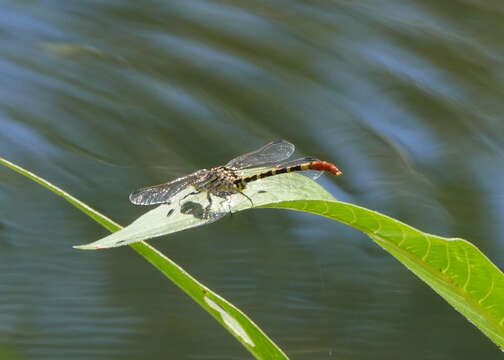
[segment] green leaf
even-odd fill
[[[252,207],[251,198],[255,207],[271,203],[304,199],[333,200],[335,199],[321,186],[307,177],[297,174],[285,174],[253,182],[248,185],[244,192],[246,196],[238,193],[232,196],[229,201],[214,196],[210,204],[205,193],[187,196],[194,192],[194,188],[189,187],[171,199],[171,204],[163,204],[149,211],[121,230],[89,244],[75,246],[75,248],[90,250],[102,249],[126,245],[136,242],[172,233],[213,222],[230,212],[235,213]],[[208,205],[212,216],[204,217],[205,209]]]
[[[185,292],[220,323],[248,350],[258,359],[288,359],[284,352],[250,319],[236,307],[213,291],[209,289],[192,277],[183,269],[171,260],[149,245],[143,242],[136,242],[130,246]],[[121,226],[79,200],[49,182],[19,166],[0,157],[0,163],[37,182],[65,199],[106,228],[113,232],[119,230]]]
[[[265,207],[290,209],[313,213],[342,222],[364,232],[383,248],[394,256],[476,326],[503,350],[504,347],[504,274],[477,248],[466,240],[458,238],[444,238],[423,232],[390,217],[355,205],[336,201],[292,201],[273,204],[269,204]]]

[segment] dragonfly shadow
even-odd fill
[[[202,205],[202,204],[196,202],[190,201],[186,201],[180,208],[180,212],[183,214],[187,215],[191,215],[198,219],[205,219],[206,212]]]
[[[214,209],[210,208],[209,206],[205,207],[199,202],[187,201],[181,205],[180,209],[180,213],[186,215],[191,215],[198,220],[202,220],[206,222],[212,222],[217,220],[229,213],[231,211],[221,211]]]

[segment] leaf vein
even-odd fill
[[[424,233],[422,233],[425,238],[427,242],[427,247],[426,252],[422,258],[422,261],[426,262],[425,261],[426,259],[430,253],[431,248],[432,244],[432,243],[428,236]]]
[[[352,214],[353,218],[349,223],[350,225],[355,223],[357,221],[357,217],[353,208],[349,207],[351,208],[349,208]]]
[[[464,249],[464,251],[467,267],[467,278],[465,283],[463,287],[463,290],[467,292],[467,287],[469,283],[471,275],[471,268],[469,260],[466,249]]]
[[[403,226],[398,226],[399,230],[400,228],[401,234],[401,240],[398,245],[398,247],[401,247],[406,240],[406,234],[403,228],[401,227]]]
[[[494,287],[494,283],[495,283],[494,277],[492,277],[492,279],[489,290],[486,295],[481,298],[478,302],[480,305],[487,299],[492,292]]]
[[[448,245],[446,243],[444,244],[446,249],[447,264],[445,268],[442,271],[443,274],[447,274],[446,273],[451,265],[451,257],[450,257]]]

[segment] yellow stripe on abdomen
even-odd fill
[[[311,163],[302,164],[291,166],[276,169],[272,169],[265,172],[249,176],[244,177],[238,180],[234,183],[237,188],[241,190],[244,189],[246,184],[253,181],[264,178],[280,174],[292,172],[297,171],[304,171],[310,169]]]

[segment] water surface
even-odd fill
[[[339,199],[378,210],[431,233],[468,238],[502,268],[504,261],[502,242],[504,207],[504,148],[503,5],[498,1],[275,1],[44,1],[6,1],[0,7],[0,155],[43,176],[122,224],[127,224],[147,210],[130,204],[127,195],[136,188],[165,181],[198,169],[212,167],[279,137],[295,143],[300,153],[335,162],[345,174],[337,179],[326,176],[319,181]],[[278,210],[265,209],[244,212],[204,227],[150,241],[189,272],[243,310],[294,359],[391,359],[408,355],[409,360],[468,358],[496,359],[501,351],[430,289],[363,234],[323,218]],[[247,359],[251,357],[230,335],[177,288],[128,248],[94,252],[75,251],[71,246],[103,237],[107,232],[60,198],[5,168],[0,170],[0,355],[23,359]]]

